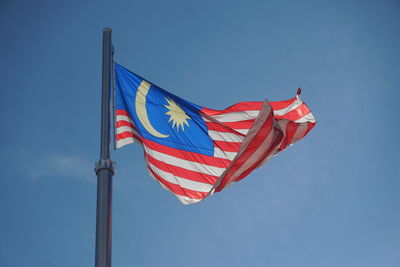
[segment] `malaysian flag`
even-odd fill
[[[275,102],[241,102],[222,110],[209,109],[189,102],[166,91],[126,69],[119,64],[115,64],[115,129],[116,147],[120,148],[127,144],[138,142],[143,148],[149,174],[165,188],[170,191],[184,204],[190,204],[199,202],[211,195],[244,178],[252,171],[262,165],[273,156],[304,137],[315,126],[316,122],[311,112],[299,97],[300,89],[294,98],[288,100]]]

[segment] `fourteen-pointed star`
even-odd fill
[[[166,100],[168,103],[168,105],[164,105],[169,111],[164,114],[166,114],[170,116],[168,123],[172,121],[172,128],[176,127],[179,132],[179,127],[181,127],[182,131],[184,131],[184,124],[186,124],[189,128],[189,124],[186,120],[191,119],[185,112],[174,100],[166,98]]]

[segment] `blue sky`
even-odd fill
[[[398,125],[400,70],[400,5],[398,1],[143,1],[3,1],[0,5],[1,58],[0,62],[2,122],[0,160],[2,166],[0,204],[0,266],[94,266],[96,178],[92,169],[99,156],[99,136],[101,73],[101,32],[105,26],[112,27],[116,61],[175,94],[199,105],[220,109],[240,101],[269,99],[276,101],[293,97],[300,85],[303,89],[302,97],[317,118],[318,124],[306,138],[282,153],[239,183],[197,205],[184,206],[170,193],[162,189],[146,172],[140,146],[131,145],[113,153],[113,160],[117,162],[113,201],[113,266],[255,266],[400,267],[400,206],[398,157],[400,129]]]

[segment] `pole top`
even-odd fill
[[[103,29],[103,32],[111,32],[112,31],[111,28],[106,27],[106,28]]]

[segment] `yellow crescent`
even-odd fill
[[[157,131],[151,124],[149,120],[147,111],[146,106],[146,97],[150,88],[151,84],[146,81],[143,80],[139,86],[136,95],[135,102],[136,112],[137,116],[144,127],[148,132],[154,136],[161,138],[165,138],[170,136],[169,135],[165,135]]]

